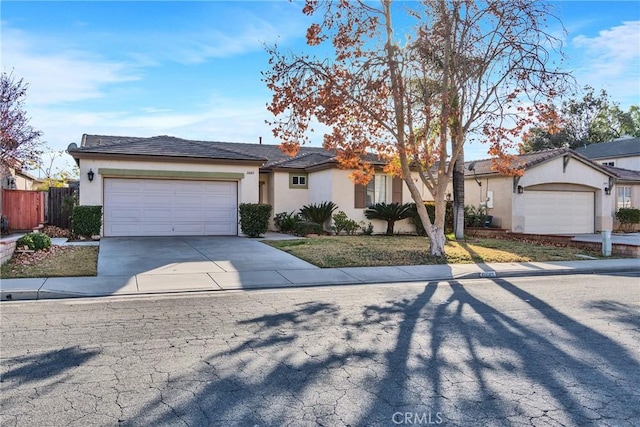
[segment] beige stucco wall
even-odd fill
[[[23,176],[17,173],[14,177],[16,185],[16,189],[19,190],[34,190],[34,181]]]
[[[302,188],[289,188],[289,172],[276,171],[271,177],[271,188],[270,192],[271,198],[270,203],[273,208],[273,215],[283,212],[292,212],[297,213],[302,206],[309,203],[309,190]],[[309,175],[308,181],[310,187],[312,178]]]
[[[614,167],[632,170],[640,170],[640,156],[628,156],[626,157],[614,157],[603,159],[598,159],[593,161],[597,163],[601,164],[613,162],[614,163]]]
[[[496,176],[494,177],[477,178],[481,185],[471,178],[465,179],[465,206],[473,206],[478,207],[487,203],[487,193],[493,191],[493,207],[487,209],[487,214],[493,216],[492,225],[499,228],[510,229],[512,224],[511,216],[513,201],[513,196],[512,191],[513,185],[513,181],[511,177]]]
[[[631,207],[633,208],[640,209],[640,183],[636,184],[626,183],[619,183],[614,186],[612,191],[610,201],[611,201],[610,210],[611,208],[611,213],[615,218],[615,212],[618,210],[617,203],[618,200],[617,195],[618,194],[617,189],[618,186],[626,186],[630,187],[631,191]]]
[[[368,220],[364,214],[364,209],[354,207],[355,203],[355,185],[349,178],[351,171],[347,170],[333,169],[320,171],[311,173],[309,177],[310,203],[318,203],[323,201],[330,200],[338,205],[338,210],[344,211],[350,219],[367,224],[370,222],[374,225],[374,233],[382,233],[386,232],[386,221]],[[399,233],[413,233],[415,229],[413,225],[406,219],[395,224],[394,232]],[[390,203],[392,199],[392,177],[388,176],[386,186],[387,203]],[[408,203],[414,202],[407,187],[403,182],[403,190],[402,203]],[[418,188],[421,188],[421,183],[417,182]],[[415,181],[419,180],[416,174]]]
[[[239,165],[221,165],[201,163],[167,162],[143,161],[108,160],[80,159],[80,192],[79,205],[98,205],[103,206],[103,178],[98,172],[99,168],[121,169],[154,170],[188,172],[212,172],[243,173],[245,178],[238,180],[238,203],[258,203],[259,173],[259,166]],[[88,176],[89,169],[95,173],[93,181],[89,183]]]

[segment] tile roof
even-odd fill
[[[95,135],[84,134],[82,138],[81,146],[69,149],[69,153],[91,153],[158,156],[200,158],[232,160],[263,160],[262,169],[280,168],[289,169],[305,169],[311,167],[337,163],[332,152],[328,151],[321,147],[302,146],[296,156],[292,157],[282,151],[277,145],[211,141],[194,141],[168,136],[159,136],[147,138],[119,136]],[[384,164],[374,155],[368,155],[366,159],[374,164]]]
[[[575,151],[591,159],[598,159],[616,157],[635,156],[640,156],[640,138],[623,138],[612,141],[601,143],[596,143],[577,148],[576,147]]]
[[[625,181],[640,182],[640,171],[626,169],[603,165],[603,167],[617,177],[619,181]]]
[[[266,162],[267,158],[263,156],[235,151],[225,146],[209,142],[188,140],[167,136],[159,136],[147,138],[92,135],[83,135],[82,146],[68,149],[71,154],[80,153],[135,155],[196,158],[227,160],[238,160],[261,161]]]
[[[562,148],[558,148],[538,151],[517,156],[512,164],[512,169],[527,169],[544,162],[563,155],[568,154],[583,161],[608,174],[612,173],[606,169],[601,165],[595,163],[583,155],[567,147]],[[465,162],[465,176],[483,175],[490,174],[498,174],[492,168],[493,163],[492,159],[485,159],[483,160]]]

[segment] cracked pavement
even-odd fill
[[[501,426],[640,426],[640,287],[637,273],[614,275],[577,275],[270,290],[147,297],[1,303],[0,422],[3,426],[169,425],[174,426],[391,426],[396,425]]]

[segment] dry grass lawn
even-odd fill
[[[17,254],[8,262],[2,265],[0,272],[2,278],[18,278],[61,277],[84,276],[96,276],[97,272],[98,246],[54,246],[49,250],[36,252],[28,254]]]
[[[576,260],[585,259],[577,255],[599,257],[598,253],[591,253],[580,249],[563,247],[549,246],[524,242],[495,239],[477,239],[459,243],[452,241],[448,242],[446,248],[446,259],[431,257],[428,252],[429,242],[427,238],[414,236],[322,236],[298,240],[266,241],[271,245],[320,267],[332,268],[343,267],[409,265],[506,262],[534,262]]]

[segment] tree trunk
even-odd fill
[[[464,147],[460,152],[456,160],[453,173],[453,201],[454,231],[456,240],[464,240]]]
[[[386,234],[389,235],[393,235],[394,233],[394,227],[395,221],[388,221],[387,223],[387,227]]]
[[[429,233],[430,243],[430,255],[437,257],[445,257],[445,248],[446,240],[444,230],[443,228],[440,228],[435,225],[431,225],[429,228],[431,229],[431,233]]]

